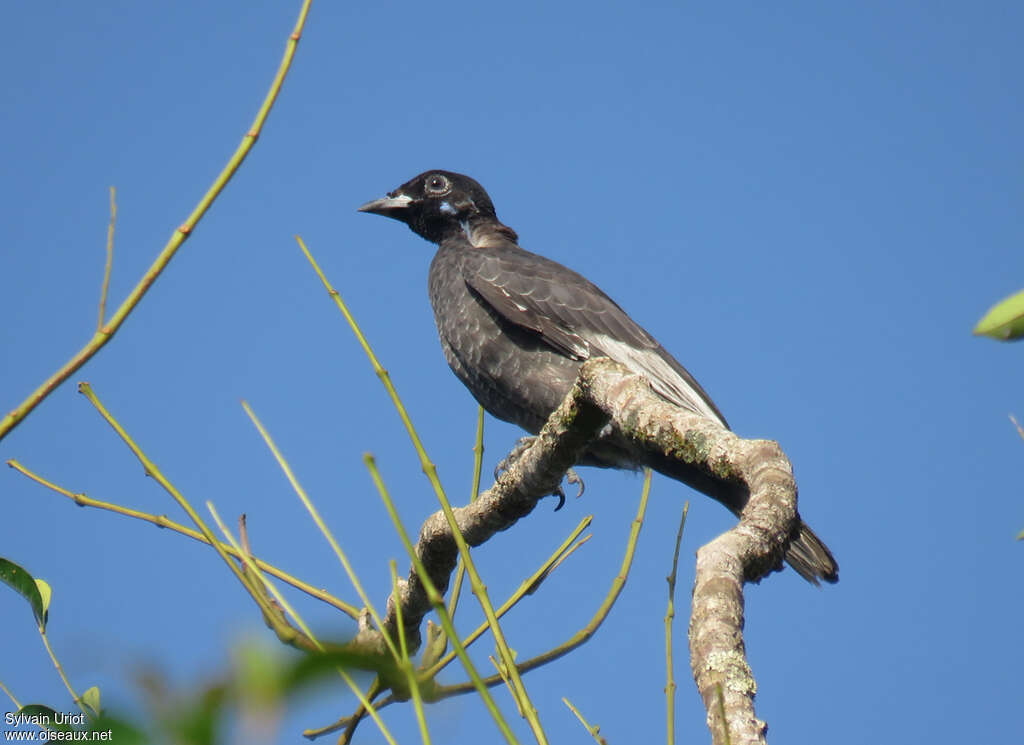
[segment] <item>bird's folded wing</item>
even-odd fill
[[[470,288],[503,319],[538,335],[544,342],[572,359],[583,360],[593,357],[607,356],[645,376],[658,393],[673,403],[726,425],[724,418],[705,391],[687,370],[662,348],[660,344],[596,286],[577,273],[556,263],[520,249],[507,255],[481,257],[465,269],[465,280]]]

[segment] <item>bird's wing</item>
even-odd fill
[[[682,365],[663,349],[660,344],[596,286],[574,271],[538,255],[517,248],[509,251],[475,251],[475,260],[464,265],[465,279],[469,287],[503,319],[536,334],[554,349],[573,359],[584,360],[592,357],[607,356],[644,375],[658,393],[673,403],[726,425],[725,419],[705,391]]]

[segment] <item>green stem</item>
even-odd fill
[[[177,228],[154,262],[113,315],[73,357],[46,380],[18,406],[0,420],[0,441],[60,385],[79,369],[110,341],[128,316],[136,307],[242,164],[258,138],[271,108],[276,100],[292,62],[312,0],[304,0],[295,26],[286,45],[285,52],[274,79],[253,123],[229,161],[182,225]]]

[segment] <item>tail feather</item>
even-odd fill
[[[643,462],[666,476],[682,482],[722,503],[738,516],[746,503],[749,495],[745,487],[737,483],[718,480],[687,464],[667,457],[659,453],[645,453],[642,457]],[[790,542],[785,559],[795,571],[812,584],[819,585],[820,580],[830,583],[838,583],[838,564],[828,548],[805,523],[801,522],[797,533]]]
[[[812,584],[818,585],[820,580],[830,583],[838,583],[838,564],[827,547],[805,523],[801,522],[799,526],[799,532],[792,540],[787,551],[786,560],[793,569]]]

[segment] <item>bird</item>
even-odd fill
[[[582,275],[553,260],[521,248],[517,232],[500,221],[488,192],[473,178],[446,170],[425,171],[392,191],[359,207],[359,211],[389,217],[406,224],[415,234],[438,246],[428,272],[429,297],[445,358],[456,376],[488,413],[536,435],[569,391],[583,362],[593,357],[609,357],[644,377],[660,398],[729,429],[724,415],[693,376],[610,297]],[[714,498],[738,516],[750,495],[744,486],[720,480],[656,451],[641,448],[611,427],[605,428],[577,464],[626,469],[649,467]],[[827,547],[802,520],[786,552],[786,561],[811,584],[838,582],[838,564]]]

